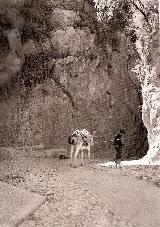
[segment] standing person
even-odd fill
[[[124,147],[124,142],[123,137],[125,133],[125,132],[124,130],[120,130],[120,133],[117,134],[114,139],[114,144],[116,152],[116,160],[115,158],[116,168],[117,168],[118,163],[120,168],[121,168],[121,163],[122,149],[123,145]]]

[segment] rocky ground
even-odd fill
[[[40,226],[44,226],[48,227],[52,226],[63,227],[81,226],[88,227],[105,227],[109,226],[114,227],[123,227],[136,226],[130,219],[129,221],[124,217],[118,217],[110,207],[91,190],[86,186],[78,184],[69,180],[73,171],[69,164],[69,160],[50,159],[48,158],[43,159],[41,158],[22,158],[8,161],[5,160],[1,162],[0,169],[0,180],[13,185],[24,188],[32,192],[35,192],[46,196],[46,202],[27,219],[20,225],[21,227]],[[101,172],[105,172],[116,175],[117,173],[121,175],[134,175],[140,179],[152,181],[156,186],[160,186],[160,167],[130,167],[120,170],[116,170],[115,168],[97,167],[97,161],[93,161],[90,165],[85,165],[85,167],[79,167],[76,169],[75,176],[86,171],[94,173],[95,172],[101,175]]]
[[[121,175],[130,175],[134,176],[139,179],[142,180],[148,181],[154,184],[155,186],[160,187],[160,166],[156,165],[155,166],[149,165],[145,166],[146,165],[142,166],[127,166],[123,167],[120,171]],[[104,171],[111,174],[117,174],[117,170],[116,168],[111,166],[109,167],[99,167],[95,166],[90,168],[94,168],[100,171]]]

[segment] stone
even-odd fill
[[[47,157],[53,158],[54,157],[60,157],[58,156],[62,154],[66,155],[67,154],[67,150],[64,148],[55,148],[53,149],[45,150],[46,156]]]
[[[62,27],[64,29],[68,26],[74,26],[75,22],[79,22],[81,19],[78,14],[78,13],[75,12],[71,10],[65,10],[58,8],[57,8],[53,10],[53,15],[51,19],[51,23],[55,26],[58,27]]]
[[[0,190],[1,204],[0,211],[1,209],[0,216],[0,225],[6,227],[12,226],[16,226],[19,224],[33,212],[45,201],[45,197],[43,197],[37,194],[31,193],[26,190],[14,187],[10,185],[1,182],[0,185]]]

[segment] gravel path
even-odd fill
[[[82,188],[82,185],[86,186],[90,190],[101,199],[104,203],[109,205],[114,211],[116,216],[125,217],[137,226],[140,227],[155,227],[160,226],[160,192],[159,188],[154,185],[142,180],[137,180],[135,177],[131,176],[122,175],[122,172],[119,170],[113,171],[112,174],[109,174],[105,171],[99,171],[95,170],[89,171],[86,169],[81,170],[83,171],[76,170],[67,175],[68,181],[75,182],[79,184]]]
[[[131,176],[131,175],[139,179],[140,180],[144,180],[149,182],[153,184],[158,187],[160,187],[160,166],[156,165],[158,166],[147,165],[149,166],[126,166],[121,169],[120,174],[126,176]],[[96,165],[95,165],[91,167],[96,170],[105,171],[107,173],[115,175],[117,174],[117,170],[119,172],[115,167],[103,167],[99,166],[98,169]]]
[[[120,181],[118,180],[121,175],[125,183],[123,170],[118,172],[114,170],[116,169],[96,168],[96,163],[92,163],[90,167],[86,167],[70,168],[69,164],[69,160],[43,159],[23,158],[25,159],[5,161],[1,162],[0,171],[0,180],[4,182],[9,183],[46,196],[46,202],[26,220],[20,225],[21,227],[44,226],[70,227],[75,226],[94,227],[98,226],[103,227],[128,227],[133,226],[142,227],[135,222],[135,218],[130,214],[124,212],[120,212],[121,208],[120,204],[117,203],[118,198],[123,195],[113,192],[113,185],[115,185],[115,192],[119,186]],[[128,203],[127,198],[124,201],[120,198],[122,204],[124,207]],[[159,222],[157,226],[151,225],[145,225],[145,227],[155,227],[159,226]],[[150,185],[152,188],[159,189],[156,186]],[[112,186],[110,188],[104,188],[108,185]],[[115,184],[111,184],[113,179],[114,179]],[[153,205],[152,210],[156,209]],[[133,171],[129,174],[133,175]],[[111,179],[107,183],[107,179]],[[160,171],[158,169],[154,171]]]
[[[55,191],[50,192],[47,197],[47,202],[43,205],[30,217],[25,222],[20,225],[21,227],[34,226],[54,226],[61,227],[84,226],[89,227],[94,226],[101,227],[106,226],[104,227],[116,226],[114,227],[123,226],[132,226],[130,224],[116,218],[108,208],[109,207],[105,204],[97,197],[87,189],[82,188],[72,183],[61,182],[57,186]]]

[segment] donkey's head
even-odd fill
[[[79,142],[80,136],[81,135],[75,134],[71,134],[73,135],[69,136],[68,141],[69,144],[73,145],[77,144],[78,140]]]

